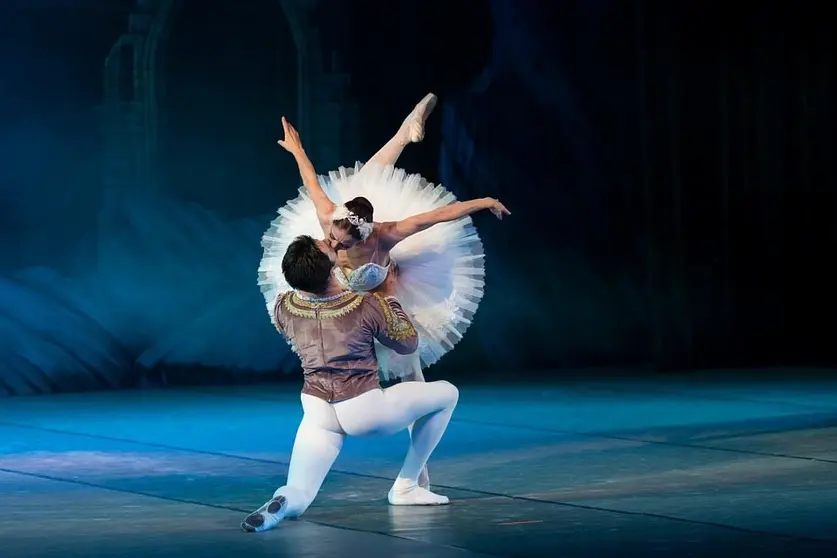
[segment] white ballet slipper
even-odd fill
[[[388,493],[388,500],[391,505],[396,506],[424,506],[445,505],[449,504],[449,498],[432,492],[419,486],[415,481],[410,481],[406,479],[397,479],[395,483]]]

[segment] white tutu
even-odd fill
[[[456,221],[438,224],[399,243],[391,252],[391,258],[398,268],[398,285],[397,296],[417,327],[420,338],[418,354],[421,367],[425,368],[435,363],[459,341],[469,326],[483,295],[484,283],[484,255],[482,243],[470,217],[464,217]],[[393,167],[366,166],[360,173],[361,163],[353,169],[341,168],[320,179],[321,186],[334,203],[341,204],[358,196],[366,197],[373,205],[375,222],[396,221],[448,205],[457,199],[442,186],[430,184],[420,176]],[[309,235],[318,239],[323,236],[314,205],[304,188],[300,188],[300,195],[281,208],[263,237],[264,255],[259,268],[259,285],[267,303],[268,312],[273,320],[273,305],[278,294],[291,290],[282,273],[281,262],[288,245],[299,235]],[[400,378],[410,374],[417,364],[414,356],[400,356],[376,344],[382,378],[387,379]]]

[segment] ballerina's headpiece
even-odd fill
[[[336,207],[332,216],[332,221],[346,219],[349,223],[357,228],[362,240],[366,240],[373,232],[373,223],[367,221],[351,211],[347,209],[345,205],[340,205]]]

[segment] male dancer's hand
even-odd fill
[[[284,139],[276,142],[291,154],[296,155],[303,152],[303,147],[297,130],[288,122],[284,116],[281,119],[284,135]]]

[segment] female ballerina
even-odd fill
[[[265,251],[259,270],[259,284],[270,309],[278,294],[290,290],[281,272],[281,261],[288,244],[301,234],[324,238],[338,253],[335,277],[349,290],[368,291],[378,287],[390,271],[398,273],[397,295],[413,318],[420,335],[420,347],[415,355],[402,356],[377,345],[382,380],[423,381],[422,369],[435,363],[458,342],[469,325],[482,297],[484,284],[483,246],[469,215],[488,208],[499,220],[510,212],[497,199],[485,198],[456,203],[454,195],[441,186],[429,184],[420,176],[392,167],[407,144],[421,141],[424,136],[424,123],[436,104],[436,96],[428,93],[405,120],[394,137],[364,165],[357,164],[354,169],[340,168],[321,181],[305,152],[297,132],[283,116],[284,139],[277,142],[296,158],[303,184],[299,196],[281,208],[262,240]]]
[[[277,142],[295,157],[303,183],[299,196],[281,208],[262,240],[265,251],[259,270],[259,283],[271,314],[277,295],[290,290],[281,271],[281,261],[289,244],[300,235],[324,238],[338,254],[334,275],[345,288],[355,291],[369,291],[378,287],[390,273],[397,273],[397,295],[419,332],[419,350],[410,355],[400,355],[376,342],[381,380],[424,381],[422,369],[434,364],[460,340],[467,329],[483,295],[484,279],[484,256],[482,244],[469,215],[488,208],[498,219],[511,213],[497,199],[485,198],[457,203],[454,195],[441,186],[429,184],[420,175],[410,175],[393,166],[407,144],[421,141],[424,136],[424,122],[436,104],[436,95],[428,94],[404,121],[395,136],[364,165],[357,164],[354,169],[339,168],[327,178],[318,176],[302,145],[298,132],[282,117],[284,139]],[[428,489],[429,479],[425,467],[418,484]]]

